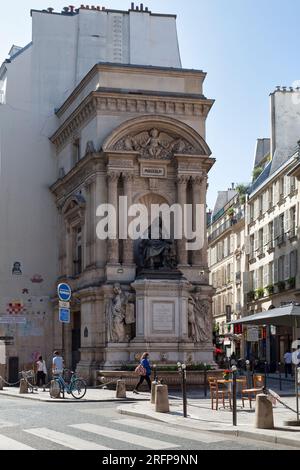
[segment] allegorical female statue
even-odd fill
[[[127,295],[122,292],[120,284],[116,283],[113,288],[113,296],[110,300],[107,305],[106,313],[108,329],[108,342],[118,343],[127,342],[130,340],[130,335],[128,335],[126,325],[131,325],[135,323],[134,306],[132,303],[129,303],[129,299]]]
[[[188,313],[189,319],[189,335],[194,342],[197,343],[209,342],[212,338],[212,324],[210,312],[210,306],[208,301],[200,299],[197,295],[192,295],[189,301],[189,309]]]

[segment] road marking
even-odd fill
[[[59,432],[46,428],[36,428],[32,429],[23,430],[26,432],[36,436],[40,438],[48,440],[74,450],[112,450],[108,448],[89,441],[84,440],[74,436]]]
[[[3,435],[0,435],[0,450],[35,450],[35,449],[29,446],[15,440]]]
[[[82,423],[84,424],[69,425],[74,428],[93,433],[98,435],[103,436],[122,441],[132,444],[150,449],[159,450],[180,447],[180,446],[172,443],[145,437],[143,436],[125,432],[121,431],[111,428],[100,426],[88,423]]]
[[[204,443],[221,442],[226,440],[226,438],[222,437],[215,436],[214,434],[202,432],[177,429],[175,428],[171,428],[166,422],[166,425],[147,422],[134,419],[123,419],[119,420],[114,420],[112,421],[125,426],[130,426],[135,428],[147,430],[179,438],[202,442]]]

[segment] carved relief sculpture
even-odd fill
[[[113,149],[115,150],[134,151],[140,152],[142,157],[148,159],[171,159],[173,154],[173,153],[186,154],[194,154],[199,153],[189,142],[182,138],[170,135],[155,128],[154,128],[149,131],[144,131],[136,135],[128,135],[116,143]]]
[[[109,342],[117,343],[126,342],[125,314],[126,310],[125,306],[126,302],[120,286],[119,284],[115,284],[113,290],[114,295],[112,299],[108,302],[107,307],[107,316],[108,338]]]
[[[189,300],[188,318],[189,324],[189,337],[196,343],[200,343],[207,342],[211,341],[212,335],[212,324],[210,310],[210,306],[209,301],[205,300],[201,300],[197,295],[192,295]]]

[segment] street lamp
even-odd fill
[[[246,367],[247,383],[247,387],[250,388],[252,387],[252,384],[250,382],[250,361],[248,360],[246,360]]]
[[[182,374],[182,385],[183,403],[183,414],[186,419],[187,415],[187,404],[186,385],[186,365],[179,362],[177,363],[178,371],[178,372]]]
[[[237,385],[236,378],[237,368],[234,364],[231,369],[232,371],[233,385],[232,390],[233,408],[233,426],[237,426]]]

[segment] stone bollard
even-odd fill
[[[125,380],[117,380],[116,393],[116,398],[126,398],[126,384]]]
[[[273,408],[272,404],[267,395],[263,394],[258,394],[256,398],[255,424],[255,427],[261,429],[274,429]]]
[[[158,382],[157,381],[153,381],[151,385],[151,398],[150,400],[151,404],[155,404],[156,398],[155,400],[156,394],[156,388],[158,384]]]
[[[2,377],[0,377],[0,390],[3,390],[4,383]]]
[[[20,381],[20,385],[19,392],[21,394],[27,394],[28,392],[28,385],[26,380],[25,379],[21,379]]]
[[[155,411],[161,413],[168,413],[169,411],[168,389],[167,385],[161,385],[157,384],[155,388],[156,389],[155,398]]]
[[[60,398],[60,388],[58,382],[56,380],[52,380],[50,384],[50,385],[49,391],[51,398]]]

